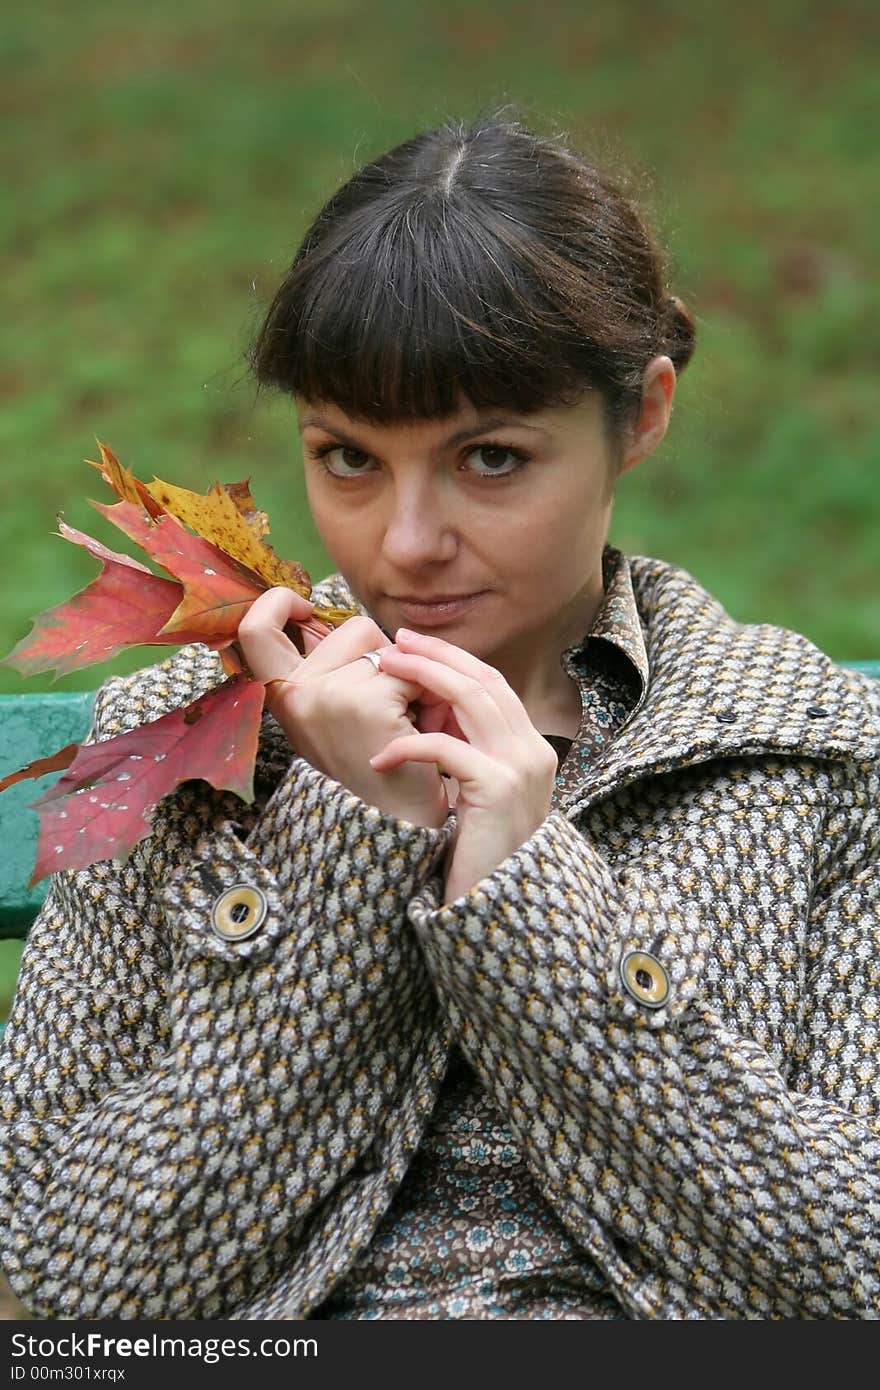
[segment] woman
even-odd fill
[[[655,449],[667,427],[677,378],[693,350],[693,320],[666,288],[663,259],[628,200],[562,144],[496,119],[422,133],[356,173],[315,219],[253,348],[257,380],[288,390],[297,404],[311,513],[339,572],[316,587],[315,600],[356,605],[360,615],[301,652],[284,631],[311,610],[300,596],[276,588],[254,603],[239,631],[242,653],[271,692],[252,807],[191,781],[157,808],[153,833],[126,862],[57,875],[26,949],[3,1056],[3,1264],[20,1298],[39,1316],[134,1318],[495,1318],[862,1317],[880,1313],[877,1098],[880,698],[868,679],[837,667],[796,633],[737,624],[686,572],[605,545],[616,477]],[[95,737],[108,737],[191,699],[222,678],[216,655],[194,646],[148,671],[108,681],[97,698]]]

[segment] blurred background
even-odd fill
[[[320,577],[331,568],[305,514],[293,410],[283,398],[256,400],[244,357],[249,340],[308,223],[332,191],[361,164],[418,129],[502,107],[543,133],[560,133],[628,184],[672,253],[671,287],[689,303],[698,320],[698,351],[681,381],[671,432],[658,454],[622,480],[610,539],[626,550],[671,560],[691,571],[739,619],[796,627],[839,660],[880,659],[879,298],[877,270],[880,169],[880,11],[875,0],[742,0],[591,0],[446,0],[150,0],[6,0],[0,18],[3,313],[0,329],[1,654],[28,632],[33,615],[66,599],[98,573],[95,560],[53,534],[56,514],[119,549],[126,544],[87,504],[103,487],[84,459],[97,457],[96,436],[145,479],[155,475],[197,489],[250,476],[257,503],[270,513],[274,548]],[[56,682],[55,689],[92,689],[108,674],[150,663],[156,652],[145,649]],[[17,965],[18,942],[0,944],[0,1018],[4,1017]],[[50,681],[0,669],[0,693],[49,688]]]

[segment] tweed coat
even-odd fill
[[[872,1317],[880,1313],[880,964],[880,685],[835,665],[801,636],[775,627],[738,625],[687,573],[655,560],[632,558],[633,584],[650,666],[651,682],[627,725],[523,845],[459,900],[442,905],[442,861],[454,824],[428,830],[381,813],[292,753],[266,715],[252,805],[191,781],[158,805],[151,835],[122,863],[57,874],[27,942],[0,1069],[0,1256],[13,1288],[33,1314],[49,1318],[307,1318],[365,1247],[400,1182],[429,1119],[455,1038],[509,1123],[541,1191],[576,1240],[598,1264],[631,1318]],[[194,698],[223,677],[217,656],[197,645],[142,673],[108,681],[97,698],[94,737],[103,739]],[[216,897],[242,881],[263,889],[270,912],[256,935],[230,943],[209,928]],[[662,1007],[644,1005],[624,987],[623,961],[635,949],[659,961],[670,989]],[[336,575],[315,588],[323,602],[353,602]]]

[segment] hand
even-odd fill
[[[369,762],[387,776],[409,762],[437,762],[458,780],[459,788],[456,806],[457,825],[450,848],[444,902],[451,902],[485,877],[531,836],[548,814],[558,761],[546,738],[533,726],[523,705],[500,672],[465,651],[441,639],[398,630],[396,645],[382,648],[382,670],[423,687],[422,708],[434,702],[450,706],[463,740],[445,732],[406,733],[393,739]]]
[[[267,704],[295,751],[314,766],[384,813],[424,826],[440,827],[449,810],[445,787],[436,765],[409,764],[389,773],[378,773],[369,766],[368,757],[401,736],[418,737],[408,716],[409,705],[422,691],[417,683],[378,671],[362,657],[365,652],[391,645],[386,635],[369,617],[352,617],[322,638],[305,631],[303,656],[285,634],[285,624],[307,619],[314,605],[291,589],[276,586],[253,602],[238,628],[237,641],[254,677],[267,683]]]

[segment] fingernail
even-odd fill
[[[401,627],[396,630],[395,639],[402,637],[407,640],[418,640],[422,635],[406,628]]]

